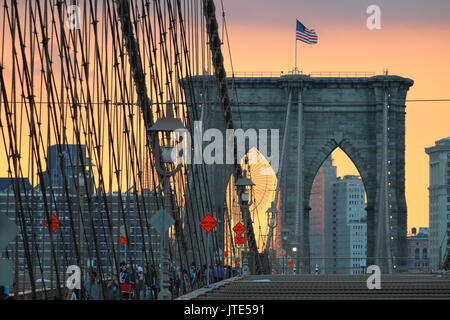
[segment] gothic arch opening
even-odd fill
[[[240,161],[242,169],[246,171],[247,177],[251,179],[255,185],[251,197],[250,212],[257,244],[259,252],[263,251],[267,241],[269,229],[268,211],[272,204],[272,199],[274,199],[277,180],[276,174],[268,161],[264,156],[257,148],[253,147],[249,151]],[[226,198],[227,210],[230,220],[230,226],[225,226],[225,246],[230,252],[234,250],[236,257],[239,257],[239,250],[245,248],[245,245],[236,245],[230,241],[237,235],[231,228],[239,222],[244,224],[238,202],[238,198],[236,193],[233,174],[231,176],[227,188]],[[277,241],[276,229],[271,241],[271,246]]]
[[[311,266],[311,271],[323,274],[358,274],[365,273],[367,250],[367,215],[366,208],[367,198],[364,185],[359,172],[354,163],[344,151],[338,147],[324,161],[317,172],[312,185],[309,200],[309,205],[311,209],[309,217],[309,227]]]

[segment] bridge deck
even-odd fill
[[[190,294],[188,299],[205,300],[296,300],[321,299],[450,299],[450,275],[440,275],[436,274],[424,275],[408,275],[381,275],[381,290],[368,290],[367,285],[367,279],[370,275],[316,275],[276,276],[272,275],[264,276],[250,276],[243,278],[238,278],[233,281],[227,281],[216,287],[209,290],[198,291]]]

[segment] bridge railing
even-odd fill
[[[359,77],[363,78],[372,77],[376,75],[375,72],[371,72],[361,71],[363,72],[357,71],[332,71],[324,72],[322,71],[318,72],[314,71],[316,72],[311,72],[309,75],[312,77],[336,77],[340,78],[345,77]]]
[[[227,74],[228,77],[243,77],[247,78],[280,77],[286,75],[300,75],[304,74],[312,77],[333,78],[353,77],[360,78],[366,78],[375,76],[376,74],[375,72],[363,71],[316,71],[309,73],[304,73],[300,71],[291,70],[286,72],[282,71],[276,72],[278,71],[251,71],[237,72],[233,73],[228,71]]]
[[[283,71],[275,72],[277,71],[270,72],[272,71],[267,72],[261,71],[251,71],[237,72],[233,73],[228,71],[227,74],[228,77],[233,77],[231,76],[238,77],[252,78],[265,77],[280,77],[289,73],[284,73]]]
[[[316,272],[315,267],[318,266],[317,272],[320,274],[365,274],[367,266],[367,258],[355,257],[310,257],[311,274]],[[283,274],[287,275],[296,273],[296,258],[290,257],[285,257],[271,258],[271,265],[272,273],[279,274]],[[413,258],[406,257],[402,258],[406,263],[405,272],[412,273],[429,273],[432,271],[429,257]]]

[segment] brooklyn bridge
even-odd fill
[[[297,69],[281,74],[240,74],[234,71],[225,7],[222,1],[205,0],[115,1],[4,0],[0,14],[1,41],[0,64],[0,172],[0,285],[17,299],[212,299],[297,299],[320,298],[422,297],[449,298],[450,282],[448,275],[424,274],[408,275],[407,210],[405,195],[405,117],[408,92],[414,81],[402,76],[361,72],[304,74]],[[360,210],[351,216],[359,233],[359,255],[340,250],[338,237],[344,223],[335,212],[322,232],[329,235],[318,256],[318,240],[311,235],[315,227],[315,178],[324,172],[334,150],[342,150],[354,164],[360,176],[348,176],[335,183],[334,212],[349,199]],[[368,290],[369,266],[377,266],[383,280],[381,290]],[[344,184],[357,195],[342,200],[336,195]]]

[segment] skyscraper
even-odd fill
[[[359,176],[344,176],[344,178],[337,178],[337,169],[333,164],[332,159],[328,157],[319,170],[314,181],[310,197],[310,238],[311,266],[314,271],[316,264],[322,274],[359,274],[365,272],[362,267],[366,265],[367,235],[367,227],[365,193],[363,182]]]
[[[93,181],[90,172],[87,168],[93,165],[90,159],[86,157],[86,145],[68,144],[61,144],[49,146],[47,155],[46,188],[51,188],[55,191],[63,189],[66,183],[70,193],[74,192],[89,193],[93,192]]]
[[[436,141],[434,146],[424,149],[429,156],[429,211],[430,233],[430,263],[432,270],[436,270],[440,269],[447,252],[447,248],[448,236],[447,232],[450,219],[450,137]]]
[[[341,179],[339,177],[335,185],[334,194],[333,235],[333,273],[344,274],[359,274],[364,273],[364,268],[366,264],[367,246],[367,220],[364,185],[360,177],[348,175]]]
[[[333,221],[333,190],[336,179],[336,167],[332,165],[334,164],[330,156],[323,164],[319,170],[314,180],[310,197],[310,241],[311,267],[313,271],[317,263],[322,273],[331,273],[332,261],[328,258],[332,256],[333,245],[331,236]]]

